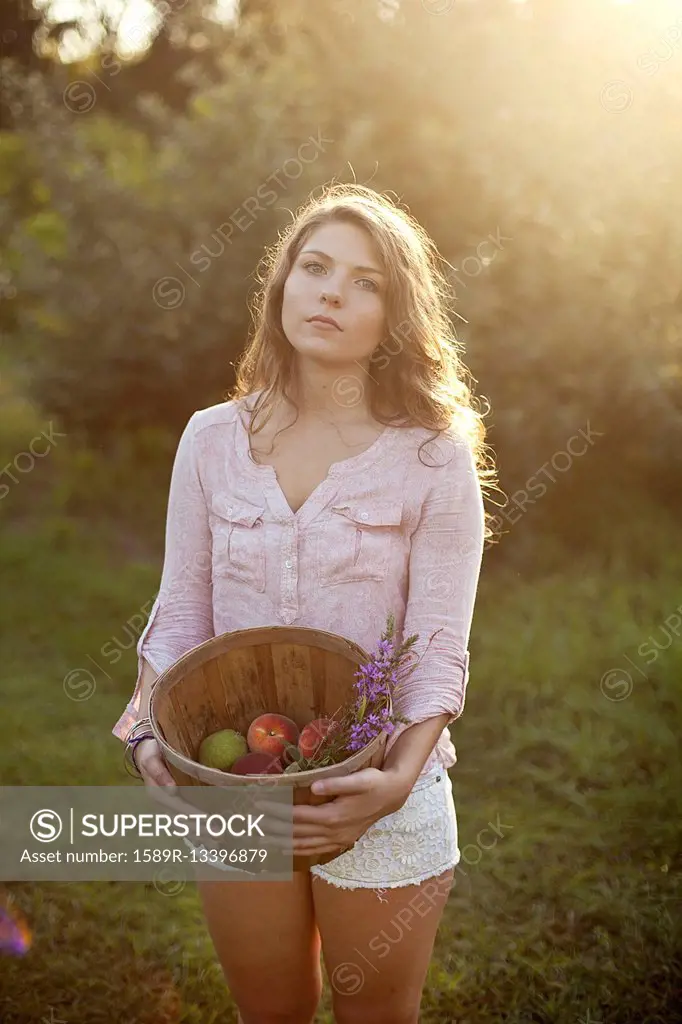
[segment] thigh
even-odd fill
[[[422,993],[438,927],[452,884],[455,867],[417,884],[384,889],[382,899],[370,888],[340,888],[320,878],[314,878],[312,891],[326,969],[331,983],[335,1020],[341,1024],[417,1024]]]
[[[306,872],[294,872],[291,881],[210,881],[197,879],[197,885],[209,931],[231,993],[245,1022],[267,1020],[312,1021],[321,992],[320,937],[315,921],[310,879]]]

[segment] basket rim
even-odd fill
[[[269,625],[224,632],[208,639],[189,650],[156,677],[152,685],[150,696],[150,718],[153,693],[159,682],[167,682],[168,678],[191,663],[193,667],[198,667],[218,655],[212,651],[214,647],[226,650],[236,647],[250,647],[264,643],[259,637],[274,630],[286,635],[305,634],[318,637],[327,642],[304,644],[301,636],[300,645],[314,647],[351,655],[349,660],[360,659],[359,663],[369,660],[370,656],[361,646],[346,636],[314,627]],[[281,642],[299,642],[295,639],[287,641],[283,636]]]
[[[281,634],[280,642],[318,648],[345,655],[359,666],[369,660],[370,656],[362,647],[346,636],[313,627],[267,625],[225,632],[209,639],[189,650],[157,677],[153,682],[149,700],[149,715],[152,731],[165,759],[187,774],[186,768],[191,768],[190,776],[211,784],[232,786],[236,785],[257,784],[272,786],[300,786],[303,781],[307,785],[321,776],[327,777],[349,774],[358,768],[387,741],[389,734],[384,729],[361,749],[336,764],[303,770],[298,772],[257,775],[239,775],[204,766],[176,750],[164,737],[157,716],[155,697],[163,689],[169,692],[184,676],[189,666],[197,668],[221,654],[234,648],[255,646],[264,643],[263,634]],[[321,643],[305,643],[305,635],[320,639]],[[389,694],[389,706],[392,712],[392,701]]]
[[[252,774],[241,775],[223,771],[205,766],[181,754],[168,744],[158,729],[152,727],[158,743],[164,753],[164,757],[182,771],[192,767],[194,773],[191,777],[208,783],[226,787],[250,785],[257,785],[282,788],[299,788],[303,782],[307,785],[320,778],[330,778],[350,774],[361,767],[384,743],[389,735],[384,729],[365,746],[347,758],[335,764],[290,773]]]

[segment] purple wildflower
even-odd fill
[[[388,735],[393,733],[398,722],[410,724],[408,720],[393,710],[394,699],[404,672],[410,672],[414,666],[402,664],[414,643],[418,640],[418,634],[409,637],[397,645],[395,638],[395,617],[389,613],[386,628],[374,652],[366,663],[359,667],[355,674],[355,698],[351,705],[344,710],[341,723],[342,727],[337,734],[332,750],[325,755],[328,759],[322,763],[336,763],[333,757],[343,758],[364,748],[383,731]],[[309,767],[315,766],[312,762]]]

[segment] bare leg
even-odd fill
[[[422,993],[438,927],[453,881],[454,867],[417,885],[385,889],[381,901],[372,889],[346,889],[337,887],[314,875],[312,887],[316,916],[321,935],[324,960],[331,983],[334,1013],[337,1024],[417,1024]]]
[[[240,1024],[313,1024],[322,989],[320,956],[321,942],[315,921],[309,874],[295,871],[292,881],[253,882],[196,880],[211,937],[231,994],[238,1007]]]

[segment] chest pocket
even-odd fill
[[[210,519],[212,535],[212,569],[214,577],[229,577],[242,581],[262,593],[265,589],[266,572],[264,528],[263,517],[265,506],[214,495],[210,504],[211,512]]]
[[[399,540],[403,509],[403,501],[372,501],[359,501],[331,506],[318,537],[317,565],[320,586],[329,586],[341,583],[385,579]]]

